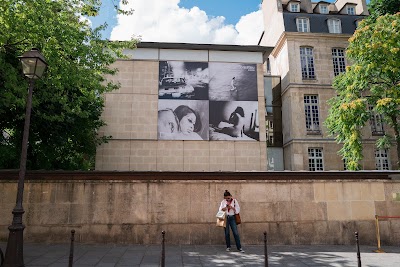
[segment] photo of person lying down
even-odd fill
[[[258,108],[258,103],[256,102],[237,101],[231,102],[216,102],[210,101],[210,117],[209,136],[210,140],[247,140],[252,141],[259,140]]]
[[[206,120],[204,113],[205,108],[203,107],[206,101],[186,101],[186,103],[190,103],[190,105],[183,105],[184,101],[170,101],[166,100],[160,102],[163,107],[158,111],[158,140],[208,140],[208,135],[203,124],[202,120]],[[199,113],[195,108],[203,110]],[[189,107],[191,106],[196,107],[196,108]]]

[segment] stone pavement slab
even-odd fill
[[[248,267],[265,266],[263,246],[244,246],[246,253],[240,253],[236,251],[226,252],[224,246],[220,245],[166,245],[166,266],[177,267],[199,267],[229,266]],[[161,245],[90,245],[76,243],[74,251],[74,267],[109,267],[124,266],[151,267],[160,266],[161,250]],[[313,245],[309,246],[303,245],[301,246],[268,246],[268,258],[269,266],[291,266],[295,267],[320,266],[327,266],[350,267],[357,266],[356,246]],[[64,267],[68,266],[69,254],[69,244],[35,244],[27,243],[24,247],[24,258],[26,267]],[[389,267],[400,266],[400,247],[382,247],[387,253],[374,253],[375,246],[361,246],[361,259],[363,267]],[[0,247],[5,250],[6,244],[0,242]]]

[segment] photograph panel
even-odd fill
[[[257,68],[256,64],[211,62],[209,62],[209,99],[213,101],[258,101],[257,78]]]
[[[209,120],[209,140],[238,140],[259,141],[259,131],[258,108],[258,102],[254,101],[210,101],[209,106],[210,117]]]
[[[208,62],[194,62],[172,61],[159,61],[159,99],[179,99],[202,100],[208,100],[208,85],[209,79]]]
[[[158,140],[208,140],[209,128],[209,104],[208,100],[158,100]]]

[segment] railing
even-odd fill
[[[384,253],[385,251],[381,249],[380,231],[379,228],[379,219],[400,219],[400,216],[383,216],[375,215],[376,234],[377,240],[377,250],[374,250],[374,252],[380,253]]]

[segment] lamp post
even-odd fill
[[[31,51],[26,52],[21,56],[19,58],[22,64],[23,72],[25,76],[29,79],[29,87],[26,108],[25,122],[24,125],[20,163],[19,177],[16,201],[16,205],[13,210],[13,219],[12,224],[8,227],[9,231],[9,236],[7,244],[5,259],[2,267],[20,267],[24,266],[23,251],[23,232],[25,227],[22,223],[22,218],[24,211],[22,204],[23,200],[24,182],[26,170],[27,152],[31,113],[33,89],[34,85],[34,80],[41,78],[47,66],[45,59],[38,49],[32,47]]]

